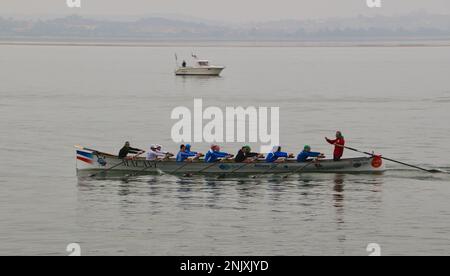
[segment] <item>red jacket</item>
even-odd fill
[[[340,158],[343,156],[345,143],[345,139],[343,138],[339,138],[334,140],[326,139],[328,143],[335,145],[336,145],[334,151],[334,156],[336,159],[336,157]]]

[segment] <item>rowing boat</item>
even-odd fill
[[[215,163],[206,163],[201,160],[180,163],[172,159],[153,161],[146,160],[140,157],[133,159],[120,159],[118,156],[90,149],[82,148],[77,148],[76,153],[76,160],[77,174],[81,176],[96,172],[148,173],[149,174],[162,172],[168,174],[216,174],[220,175],[227,174],[270,174],[291,173],[295,172],[304,173],[375,173],[385,171],[385,166],[381,159],[374,157],[364,157],[343,159],[339,161],[329,160],[321,160],[311,164],[298,162],[290,159],[283,163],[267,163],[263,160],[259,160],[253,163],[240,163],[229,160]]]

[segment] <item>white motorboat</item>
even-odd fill
[[[211,65],[209,60],[202,59],[198,59],[195,55],[193,55],[194,59],[194,62],[192,66],[188,66],[184,60],[181,66],[177,66],[175,73],[177,75],[186,75],[215,76],[219,76],[220,74],[225,68],[224,66]]]

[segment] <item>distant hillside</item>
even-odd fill
[[[210,23],[202,23],[185,20],[178,20],[159,17],[151,17],[129,22],[100,20],[75,16],[45,20],[19,20],[8,18],[0,18],[0,39],[4,40],[13,39],[91,39],[99,40],[106,39],[111,40],[120,39],[144,41],[161,40],[233,40],[237,41],[260,40],[295,41],[359,40],[392,39],[432,39],[437,38],[450,39],[450,17],[442,15],[416,14],[394,17],[369,17],[341,18],[321,20],[285,20],[238,25],[217,25]]]

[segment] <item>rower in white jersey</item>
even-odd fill
[[[162,146],[160,145],[151,145],[150,149],[147,153],[147,157],[146,160],[152,161],[160,159],[166,159],[171,157],[174,156],[173,154],[162,150]]]

